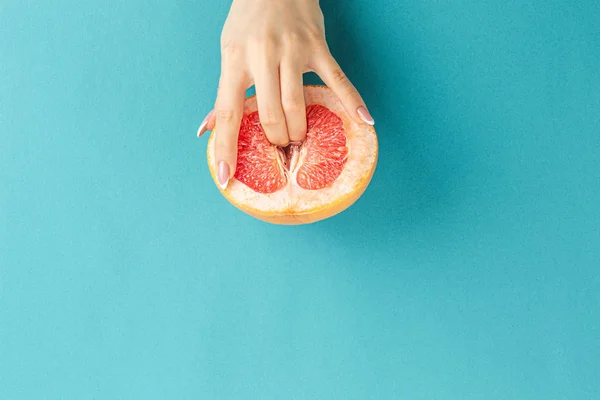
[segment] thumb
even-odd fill
[[[213,108],[207,115],[203,120],[199,127],[197,132],[197,136],[200,137],[206,132],[208,131],[212,131],[214,129],[216,122],[216,116]]]

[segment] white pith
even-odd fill
[[[375,132],[371,126],[354,122],[347,114],[342,104],[327,87],[304,87],[306,105],[321,104],[337,114],[343,122],[347,140],[348,156],[342,172],[335,182],[329,187],[317,190],[306,190],[297,185],[296,176],[305,154],[302,148],[299,154],[291,159],[287,171],[288,178],[286,186],[277,192],[269,194],[257,193],[236,179],[231,179],[223,194],[231,201],[257,211],[265,213],[288,214],[288,213],[299,214],[311,212],[318,209],[324,208],[342,198],[346,197],[355,191],[362,181],[370,175],[375,166],[377,159],[377,141]],[[218,131],[210,138],[208,146],[208,163],[214,169],[215,162],[214,155],[214,137]],[[246,99],[244,114],[248,114],[257,110],[256,97]]]
[[[304,164],[308,151],[306,147],[302,145],[288,145],[290,156],[286,156],[284,150],[277,148],[278,154],[277,160],[281,173],[285,176],[287,181],[293,181],[298,187],[297,180],[297,176],[301,166]],[[346,143],[346,148],[349,149],[349,143]]]

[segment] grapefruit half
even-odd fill
[[[335,215],[352,205],[365,191],[375,170],[378,154],[378,144],[375,129],[371,125],[357,123],[347,114],[338,98],[326,86],[304,86],[307,120],[307,135],[303,144],[291,144],[283,148],[273,145],[267,140],[259,120],[256,97],[246,99],[238,140],[238,159],[235,174],[224,191],[220,189],[225,198],[235,206],[246,213],[261,220],[277,224],[302,224],[315,222]],[[218,188],[215,154],[215,138],[218,132],[215,128],[209,139],[207,151],[209,170]]]

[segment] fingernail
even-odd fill
[[[223,161],[220,161],[218,165],[218,175],[217,173],[219,183],[220,185],[223,190],[227,187],[229,179],[229,167],[227,163]]]
[[[289,145],[300,145],[304,142],[300,141],[293,141],[289,142]]]
[[[357,110],[357,112],[360,118],[366,123],[370,125],[374,125],[374,120],[367,110],[364,106],[360,106]]]
[[[213,111],[211,111],[205,118],[200,125],[199,129],[198,127],[197,135],[198,137],[203,136],[201,135],[207,131],[206,127],[209,121],[210,116],[212,115]]]

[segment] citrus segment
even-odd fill
[[[277,191],[284,187],[286,183],[286,176],[281,163],[280,154],[277,148],[268,141],[265,135],[259,120],[258,111],[245,116],[241,122],[238,141],[238,157],[235,178],[255,191],[259,193],[272,193]]]
[[[296,178],[298,185],[305,189],[316,190],[328,187],[338,178],[342,171],[347,157],[346,137],[342,120],[337,115],[320,104],[307,106],[307,135],[304,145],[306,154]]]

